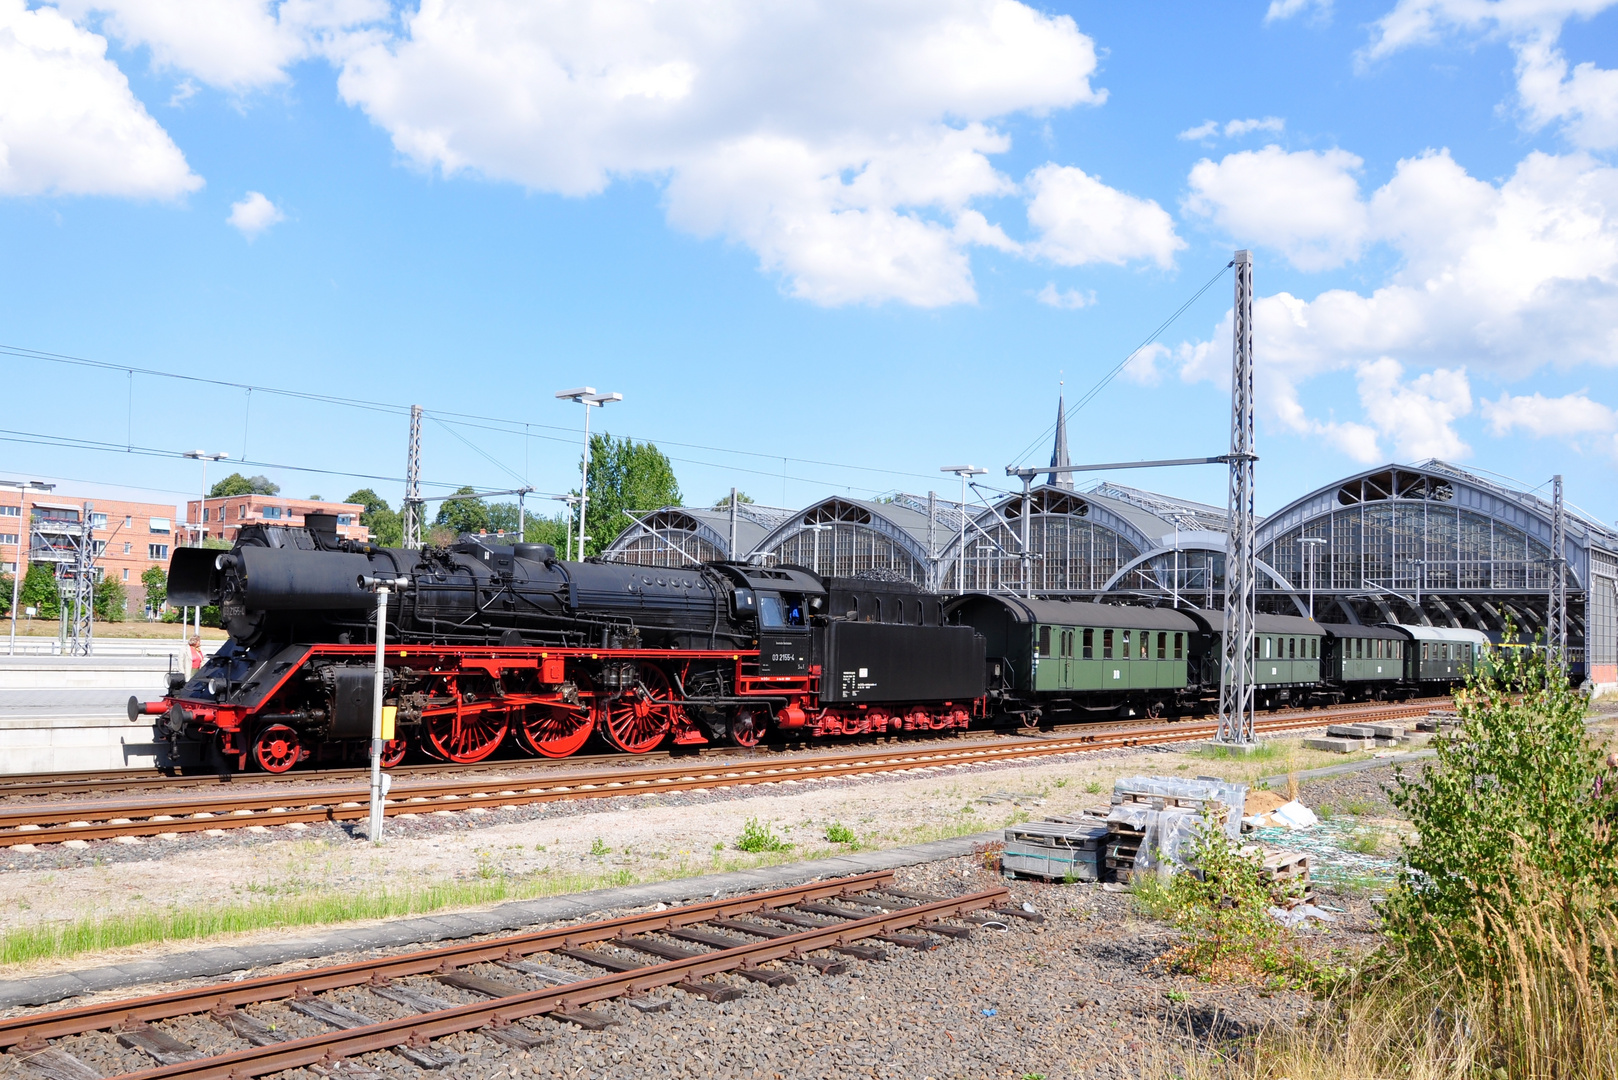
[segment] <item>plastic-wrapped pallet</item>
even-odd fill
[[[1206,810],[1223,817],[1227,833],[1235,840],[1240,837],[1240,822],[1246,798],[1247,785],[1235,784],[1213,777],[1187,778],[1134,776],[1120,778],[1115,781],[1112,801],[1115,807],[1121,804],[1138,803],[1165,809],[1171,806],[1196,810]]]

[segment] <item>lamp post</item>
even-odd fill
[[[940,467],[940,472],[956,474],[961,480],[961,496],[959,506],[960,519],[956,561],[957,593],[964,593],[964,567],[966,524],[966,486],[971,476],[987,474],[987,469],[970,465]]]
[[[587,482],[590,451],[589,428],[591,407],[603,407],[607,404],[624,400],[621,393],[597,393],[593,387],[580,387],[557,392],[555,397],[560,400],[569,400],[584,404],[585,411],[583,454],[581,469],[581,480],[578,547],[578,560],[583,561],[586,536]]]
[[[402,589],[408,586],[409,580],[405,578],[382,578],[362,574],[358,580],[359,586],[373,590],[377,598],[375,667],[374,671],[371,739],[370,798],[368,832],[373,845],[381,842],[384,805],[387,788],[381,768],[382,753],[385,744],[384,729],[385,653],[387,615],[387,600],[390,589]]]
[[[1300,537],[1300,543],[1308,546],[1311,552],[1309,563],[1309,618],[1314,621],[1314,603],[1316,568],[1318,549],[1326,544],[1327,540],[1322,537]]]
[[[562,555],[564,559],[569,558],[572,553],[572,538],[573,506],[578,500],[576,496],[570,495],[556,495],[549,498],[563,502],[567,505],[566,524],[567,533],[565,545]]]
[[[218,461],[228,458],[228,453],[209,453],[199,450],[184,453],[185,458],[198,460],[202,467],[202,484],[199,501],[199,512],[195,524],[197,546],[202,547],[205,534],[202,523],[206,515],[206,507],[205,502],[208,492],[206,481],[206,469],[208,461]],[[197,605],[196,612],[195,633],[200,638],[201,622],[201,605]],[[182,625],[184,620],[182,611]]]
[[[1425,559],[1411,559],[1407,562],[1417,568],[1417,580],[1415,588],[1415,599],[1416,613],[1419,620],[1423,617],[1421,594],[1424,580]]]
[[[23,551],[24,520],[22,499],[19,499],[19,512],[17,541],[14,552],[13,580],[10,613],[10,631],[8,655],[15,655],[16,624],[20,593],[20,583],[23,572],[22,549]],[[53,490],[55,485],[34,481],[0,481],[0,486],[17,490],[20,495],[27,490],[48,491]]]

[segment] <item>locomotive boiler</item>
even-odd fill
[[[364,753],[373,715],[376,603],[367,581],[397,581],[386,612],[384,700],[395,727],[385,733],[384,764],[395,765],[413,749],[449,762],[478,762],[508,744],[533,756],[566,757],[596,737],[627,753],[721,740],[752,747],[769,731],[799,737],[965,728],[985,711],[984,642],[972,628],[946,623],[940,598],[904,583],[821,577],[800,567],[715,563],[666,568],[561,560],[547,544],[499,544],[468,534],[447,547],[410,551],[340,540],[333,517],[311,514],[303,526],[245,525],[230,551],[181,547],[171,561],[169,598],[176,604],[217,605],[229,640],[193,676],[173,675],[161,701],[130,700],[131,716],[149,715],[179,762],[195,751],[237,767],[282,772],[308,759],[340,760]]]

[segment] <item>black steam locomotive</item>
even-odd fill
[[[384,651],[384,764],[397,764],[413,748],[446,762],[478,762],[509,742],[527,754],[565,758],[595,735],[625,753],[721,740],[753,747],[769,729],[805,737],[966,728],[986,706],[984,639],[969,626],[947,625],[940,598],[905,583],[821,577],[799,567],[717,563],[670,569],[560,560],[547,544],[501,545],[468,534],[447,548],[391,549],[338,539],[335,518],[311,513],[303,526],[245,525],[231,551],[179,548],[171,561],[169,598],[178,604],[217,605],[230,640],[193,676],[174,675],[163,700],[130,703],[131,716],[150,714],[177,761],[220,755],[232,766],[281,773],[306,760],[334,761],[362,757],[373,728],[377,581],[390,584]]]

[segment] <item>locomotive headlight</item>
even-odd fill
[[[227,680],[217,677],[210,677],[207,683],[207,687],[210,695],[217,698],[228,688],[228,684]]]

